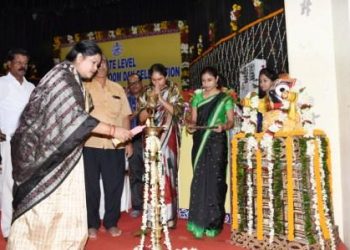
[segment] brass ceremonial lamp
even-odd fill
[[[145,127],[146,139],[148,135],[149,136],[153,135],[159,137],[160,135],[163,131],[164,130],[163,127],[156,127],[154,121],[155,114],[157,106],[158,99],[158,95],[152,94],[154,95],[150,95],[147,100],[147,107],[146,109],[149,114],[149,117],[146,122],[146,129]]]
[[[159,138],[164,129],[163,127],[157,127],[154,122],[158,99],[158,95],[150,95],[147,100],[147,107],[146,109],[150,116],[147,118],[145,132],[146,142],[150,143],[148,150],[148,155],[150,163],[150,172],[149,183],[154,193],[151,197],[151,208],[143,211],[147,215],[150,213],[154,215],[154,219],[152,222],[151,234],[155,236],[151,246],[153,250],[162,250],[161,237],[163,224],[161,221],[162,216],[161,211],[161,204],[160,200],[162,195],[160,191],[161,184],[160,184],[158,164],[163,159],[159,159],[159,151],[161,150],[161,146]],[[148,198],[148,193],[144,195]],[[146,189],[145,192],[149,192]]]

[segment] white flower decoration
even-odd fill
[[[154,32],[160,32],[160,23],[154,23]]]
[[[137,26],[132,26],[131,29],[133,35],[136,35],[138,32]]]

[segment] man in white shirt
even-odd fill
[[[1,224],[2,236],[6,239],[9,235],[12,218],[12,202],[13,198],[12,193],[13,182],[12,173],[11,150],[10,141],[12,136],[17,128],[19,119],[21,114],[29,100],[30,95],[34,88],[34,85],[26,80],[25,77],[29,59],[28,53],[22,49],[9,50],[7,59],[8,75],[0,77],[0,129],[6,136],[6,141],[0,142],[0,146],[2,159],[2,173],[0,177],[0,186]]]

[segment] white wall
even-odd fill
[[[350,4],[348,0],[338,0],[332,2],[333,23],[335,40],[335,52],[336,72],[338,92],[339,110],[340,140],[341,169],[343,200],[343,212],[344,210],[343,223],[344,241],[347,246],[350,247],[350,201],[349,197],[350,191],[350,115]]]
[[[350,247],[350,198],[345,197],[350,193],[349,185],[350,179],[350,85],[350,66],[349,59],[350,55],[349,24],[349,15],[348,0],[311,0],[310,12],[302,14],[302,3],[308,1],[300,0],[285,0],[288,54],[290,75],[299,79],[307,86],[308,91],[315,99],[315,111],[320,117],[316,120],[317,127],[323,129],[328,135],[330,139],[332,150],[333,178],[333,199],[335,220],[340,230],[340,235]]]

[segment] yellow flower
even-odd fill
[[[238,29],[238,27],[237,22],[230,22],[230,24],[232,31],[237,31]]]
[[[54,45],[53,43],[54,50],[59,50],[61,46],[61,41],[59,36],[55,36],[53,39],[54,41]]]
[[[254,7],[260,7],[262,4],[263,3],[259,0],[253,0],[253,3]]]
[[[74,39],[77,43],[78,42],[82,39],[80,39],[80,35],[81,34],[77,33],[75,34],[74,35]]]
[[[122,29],[121,28],[117,28],[115,32],[117,36],[123,35],[122,34]]]
[[[162,21],[160,24],[161,31],[162,30],[166,30],[168,27],[168,22],[166,21]]]
[[[239,11],[243,8],[241,6],[237,4],[233,4],[232,7],[233,11]]]

